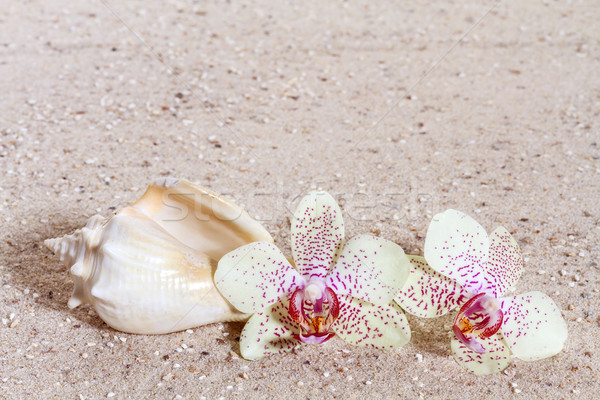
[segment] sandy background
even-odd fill
[[[436,2],[348,1],[305,2],[247,1],[55,1],[5,1],[0,10],[0,279],[0,398],[96,399],[105,398],[376,398],[594,398],[600,392],[599,367],[600,143],[599,4],[595,1],[440,1]],[[105,216],[135,200],[154,178],[167,176],[185,178],[228,196],[264,222],[284,251],[289,251],[289,212],[303,191],[320,186],[334,195],[344,208],[347,237],[370,231],[402,245],[408,253],[420,254],[431,216],[448,208],[457,208],[475,217],[488,230],[504,224],[516,237],[526,258],[526,269],[514,293],[541,290],[552,296],[563,312],[571,333],[564,352],[550,359],[528,364],[518,360],[504,373],[479,379],[457,366],[449,353],[451,316],[431,321],[409,317],[414,334],[410,345],[390,353],[350,347],[337,338],[319,347],[304,347],[295,353],[252,363],[241,359],[237,342],[243,323],[216,324],[160,337],[122,334],[104,325],[92,308],[67,309],[72,283],[66,268],[42,244],[44,239],[72,232],[97,212]]]

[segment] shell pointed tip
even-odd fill
[[[83,263],[80,262],[74,263],[70,269],[71,274],[78,277],[82,277],[83,273]]]
[[[80,230],[82,230],[86,229],[90,230],[94,230],[105,222],[106,218],[100,215],[97,214],[91,217],[90,217],[85,227]]]
[[[179,179],[170,177],[160,177],[162,178],[157,178],[154,183],[156,186],[160,186],[168,188],[176,185],[179,183]]]
[[[78,298],[72,297],[71,297],[68,302],[68,307],[71,309],[75,308],[82,304],[82,300]]]
[[[57,239],[48,239],[44,240],[44,242],[45,247],[46,247],[54,253],[58,252],[57,251],[56,244]]]

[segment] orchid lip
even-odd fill
[[[305,288],[295,290],[290,297],[288,311],[290,317],[300,326],[301,332],[293,337],[304,343],[317,344],[323,343],[335,334],[329,332],[329,329],[338,317],[340,312],[339,303],[337,296],[333,290],[325,285],[322,281],[313,278]]]
[[[327,341],[336,335],[333,333],[323,332],[325,333],[308,334],[310,335],[297,334],[293,335],[294,338],[306,344],[321,344]]]
[[[458,340],[475,352],[482,354],[487,352],[477,340],[477,338],[488,338],[496,334],[502,325],[503,319],[503,314],[498,301],[495,297],[483,293],[479,293],[468,301],[464,303],[456,317],[453,326],[453,330]]]

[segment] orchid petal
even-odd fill
[[[518,244],[508,231],[503,227],[498,227],[490,236],[489,258],[486,267],[490,275],[495,278],[495,282],[494,293],[496,297],[500,297],[504,295],[509,288],[518,280],[522,273],[523,269],[523,259]]]
[[[410,340],[411,332],[406,317],[399,306],[392,304],[376,305],[348,296],[339,296],[340,316],[330,328],[345,341],[353,345],[383,349],[390,349],[403,346]]]
[[[525,361],[533,361],[552,356],[561,351],[567,338],[567,326],[559,309],[551,298],[544,293],[535,291],[512,297],[501,298],[502,303],[501,308],[504,314],[504,320],[501,330],[510,349],[515,356]]]
[[[294,269],[276,246],[268,242],[254,242],[241,247],[223,256],[219,262],[214,277],[215,285],[224,297],[235,307],[242,312],[249,313],[260,311],[282,298],[287,298],[288,294],[299,288],[304,288],[304,281],[298,272]]]
[[[425,257],[431,268],[448,277],[455,280],[466,290],[473,295],[483,291],[488,291],[495,286],[495,279],[486,271],[486,264],[488,260],[489,244],[488,236],[484,229],[475,220],[463,213],[455,210],[448,210],[443,213],[434,216],[428,230],[425,245]]]
[[[451,347],[454,358],[458,364],[468,369],[476,375],[487,375],[503,371],[510,363],[510,351],[501,334],[497,333],[489,338],[478,338],[476,339],[486,352],[484,353],[477,353],[455,338],[451,340]]]
[[[300,342],[293,337],[294,331],[296,325],[288,316],[287,306],[286,302],[277,302],[265,310],[254,314],[247,322],[242,331],[240,338],[240,350],[241,354],[245,359],[252,360],[257,360],[269,355],[288,352],[294,349]]]
[[[341,211],[337,203],[332,196],[325,192],[310,192],[300,202],[295,212],[291,226],[292,252],[296,266],[307,281],[314,276],[324,278],[342,248],[344,235],[344,226]]]
[[[327,286],[333,288],[337,295],[347,295],[376,304],[388,304],[406,280],[409,274],[410,264],[402,248],[393,242],[380,238],[368,235],[359,235],[348,241],[338,258],[335,265],[328,275],[326,281]]]
[[[412,314],[422,318],[429,318],[438,317],[447,313],[465,301],[468,297],[468,293],[455,281],[441,274],[429,267],[425,259],[419,256],[407,255],[411,264],[410,273],[406,282],[400,291],[396,295],[395,300],[403,309]]]

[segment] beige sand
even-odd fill
[[[0,397],[64,399],[221,398],[461,398],[596,398],[598,393],[600,206],[599,60],[600,10],[596,1],[408,2],[365,1],[253,2],[37,1],[5,2],[0,13],[0,166],[0,219],[2,226],[0,241]],[[92,308],[67,309],[72,283],[65,268],[42,244],[44,239],[74,231],[96,212],[105,216],[136,199],[151,180],[160,176],[184,177],[232,198],[265,224],[285,251],[289,251],[288,211],[303,191],[320,186],[341,200],[348,236],[371,231],[400,244],[410,253],[421,253],[431,215],[451,207],[471,214],[489,230],[501,224],[515,235],[526,258],[526,270],[516,287],[516,293],[542,289],[562,308],[571,334],[562,354],[533,364],[516,360],[503,374],[476,378],[454,363],[449,348],[451,316],[431,321],[410,317],[413,335],[410,345],[390,353],[351,347],[337,338],[319,347],[304,347],[295,353],[250,363],[237,357],[241,323],[220,324],[162,336],[126,335],[111,329],[100,320]]]

